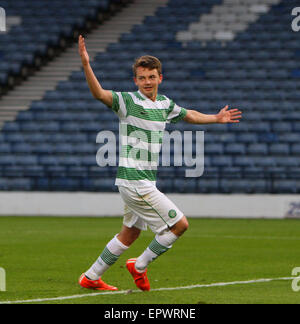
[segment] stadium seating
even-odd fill
[[[8,16],[19,17],[19,24],[15,25],[6,33],[0,35],[0,88],[6,85],[12,86],[15,78],[19,76],[26,77],[27,75],[25,67],[40,67],[42,57],[51,56],[50,49],[59,48],[67,40],[73,38],[73,31],[85,29],[86,20],[95,20],[100,10],[104,12],[108,10],[112,2],[119,2],[119,0],[77,0],[66,2],[59,0],[46,0],[42,1],[28,0],[17,0],[13,1],[7,0],[1,2],[1,7],[5,8],[7,18]]]
[[[106,52],[98,54],[92,64],[96,74],[101,73],[104,88],[128,91],[136,90],[131,78],[131,66],[135,57],[149,53],[162,59],[164,69],[164,80],[160,90],[183,107],[199,110],[204,113],[215,113],[227,104],[244,112],[244,117],[240,124],[224,125],[189,125],[183,122],[168,126],[169,131],[203,130],[205,134],[205,171],[201,178],[185,178],[184,172],[188,167],[176,167],[162,168],[158,174],[158,187],[166,192],[197,193],[300,193],[300,187],[294,177],[299,175],[300,137],[300,120],[299,99],[300,77],[298,64],[300,49],[298,34],[291,31],[291,8],[298,5],[294,0],[282,1],[272,7],[244,30],[237,33],[235,38],[226,42],[214,40],[197,41],[177,40],[176,35],[198,21],[200,16],[210,12],[213,6],[222,4],[222,0],[199,1],[170,0],[167,6],[158,9],[155,16],[146,17],[143,24],[134,26],[131,32],[123,34],[119,42],[110,46]],[[118,118],[100,103],[92,99],[82,71],[75,71],[67,81],[60,82],[54,91],[47,92],[42,100],[33,102],[29,110],[19,114],[15,122],[6,122],[0,134],[0,190],[115,191],[114,182],[116,167],[97,167],[95,156],[100,145],[96,144],[97,133],[102,130],[109,130],[118,133]],[[88,6],[86,11],[77,10],[75,5],[64,5],[54,18],[49,18],[48,6],[39,7],[35,1],[26,1],[26,7],[21,6],[22,1],[4,1],[11,14],[22,16],[23,20],[41,26],[35,29],[41,36],[32,42],[33,34],[28,41],[34,46],[20,49],[29,39],[20,36],[20,26],[14,28],[8,35],[0,36],[0,51],[8,64],[0,64],[0,76],[18,70],[24,62],[33,62],[36,53],[44,53],[50,45],[58,44],[60,35],[68,35],[76,24],[80,26],[90,15],[94,15],[101,5],[108,5],[108,1],[85,0]],[[40,15],[31,20],[31,12],[40,9]],[[52,8],[60,7],[61,1],[51,1]],[[4,42],[14,44],[4,51],[1,46]],[[9,51],[17,51],[19,56],[11,56]],[[48,32],[48,26],[53,26],[53,32]],[[82,1],[77,0],[79,9]],[[233,10],[233,15],[240,14]],[[60,23],[63,16],[64,24]]]

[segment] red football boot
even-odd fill
[[[80,276],[79,281],[79,285],[83,287],[84,288],[96,290],[111,291],[115,291],[119,289],[117,288],[109,285],[102,281],[100,277],[98,280],[91,280],[86,277],[84,273]]]
[[[136,259],[136,258],[132,259],[127,260],[126,265],[126,266],[128,270],[132,276],[135,282],[136,286],[140,289],[144,291],[149,291],[150,289],[150,285],[149,281],[147,277],[147,269],[142,273],[138,272],[135,267]]]

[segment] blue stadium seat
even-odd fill
[[[8,122],[4,124],[3,131],[8,132],[14,132],[14,133],[19,131],[20,129],[20,127],[18,123],[16,122]]]
[[[223,145],[222,143],[213,143],[209,144],[206,144],[205,147],[205,153],[212,155],[212,154],[216,154],[220,155],[223,154],[224,150]]]
[[[114,184],[114,179],[110,178],[103,178],[101,179],[90,179],[87,181],[89,182],[84,185],[87,186],[87,187],[89,191],[97,191],[110,192],[114,192],[117,190],[115,185]]]
[[[264,171],[265,173],[265,178],[266,176],[266,175],[272,179],[284,179],[288,178],[288,172],[289,174],[288,168],[282,166],[278,166],[276,167],[270,167],[266,170]]]
[[[224,156],[213,156],[211,160],[212,167],[213,166],[219,166],[217,167],[224,166],[232,166],[232,158],[231,156],[227,156],[223,155]]]
[[[297,157],[289,156],[276,156],[278,157],[274,157],[274,161],[275,160],[277,165],[279,166],[294,167],[298,167],[300,166],[300,162],[298,158]]]
[[[294,155],[300,155],[300,144],[292,144],[291,149],[291,154]],[[0,146],[0,151],[1,149],[1,144]]]
[[[34,155],[22,154],[15,156],[15,163],[18,165],[37,165],[38,161],[38,157]]]
[[[54,156],[48,155],[41,155],[39,158],[39,164],[43,165],[44,166],[54,166],[59,164],[58,158]]]
[[[235,155],[237,154],[242,155],[246,153],[246,148],[244,144],[242,143],[228,143],[230,144],[226,144],[225,148],[225,152],[226,154]]]
[[[254,193],[254,192],[258,193],[265,192],[267,187],[267,183],[266,180],[260,179],[262,180],[238,179],[221,179],[220,184],[220,188],[222,192],[227,193],[238,193],[242,192],[247,193]]]
[[[16,120],[19,121],[33,121],[34,119],[34,113],[30,111],[22,111],[18,113],[17,118]]]
[[[67,154],[69,155],[73,153],[74,152],[73,147],[73,145],[68,143],[57,143],[55,146],[55,152],[59,154]]]
[[[16,143],[12,145],[12,151],[15,153],[32,153],[33,151],[32,145],[27,143]]]
[[[265,143],[251,143],[253,144],[249,144],[249,147],[248,145],[247,150],[248,154],[255,155],[264,155],[264,156],[268,154],[268,145]]]
[[[262,167],[266,167],[266,168],[278,166],[277,165],[275,157],[267,156],[262,157],[258,156],[254,156],[256,157],[253,157],[255,165],[255,166]]]
[[[251,157],[246,155],[244,156],[238,156],[234,157],[233,164],[234,166],[239,167],[253,167],[255,164],[255,160]]]
[[[63,166],[79,166],[81,165],[81,161],[80,157],[76,156],[68,155],[63,155],[58,157],[59,160],[59,164]]]
[[[174,179],[174,186],[178,192],[183,193],[192,193],[196,191],[197,184],[196,180],[197,182],[196,178],[187,178],[185,179]]]
[[[64,178],[55,178],[50,180],[50,188],[55,190],[62,191],[76,191],[79,186],[80,181],[78,179]]]
[[[264,167],[250,166],[245,166],[242,173],[244,178],[249,179],[264,179],[266,176],[266,171]]]
[[[201,179],[197,180],[197,192],[200,193],[214,193],[219,191],[219,179],[207,179],[199,178]]]
[[[45,175],[45,171],[43,167],[44,166],[36,165],[29,165],[24,168],[23,167],[23,171],[24,177],[33,178],[37,178],[44,177]]]
[[[11,154],[6,154],[4,155],[0,155],[0,166],[13,165],[17,164],[16,163],[16,159],[15,155]]]
[[[299,188],[299,186],[297,180],[275,180],[273,183],[273,187],[274,193],[286,193],[295,194],[298,192]]]
[[[86,178],[88,175],[88,169],[86,167],[78,166],[69,166],[67,172],[68,176],[72,178]]]
[[[291,132],[292,128],[292,124],[289,122],[274,122],[272,128],[273,131],[276,132],[283,132],[288,133],[286,132]]]
[[[10,143],[1,143],[0,141],[0,153],[2,154],[11,153],[11,147]]]
[[[272,143],[274,144],[270,144],[269,149],[270,154],[287,155],[291,154],[290,153],[290,151],[289,144],[283,143]]]
[[[249,133],[245,132],[247,133],[242,133],[237,136],[237,141],[243,143],[254,143],[258,142],[258,134],[254,132],[253,133]]]
[[[53,144],[49,143],[34,143],[30,146],[32,147],[32,152],[38,154],[51,154],[55,152],[55,146]]]
[[[0,190],[3,191],[7,191],[9,187],[9,179],[5,178],[0,178]]]
[[[243,168],[239,166],[234,166],[232,167],[219,167],[219,177],[223,179],[224,177],[225,179],[228,178],[233,179],[233,178],[237,179],[238,178],[242,178],[243,174]]]
[[[32,183],[31,179],[27,178],[17,178],[15,179],[9,179],[7,186],[8,186],[7,190],[16,191],[30,191],[32,187]]]
[[[157,188],[161,191],[167,193],[169,193],[173,191],[174,190],[173,185],[173,179],[159,179],[158,177],[157,184]]]

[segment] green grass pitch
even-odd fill
[[[296,304],[300,302],[300,293],[292,290],[292,280],[276,280],[268,282],[240,283],[235,282],[267,278],[273,279],[291,276],[293,268],[300,267],[300,220],[292,220],[203,219],[190,219],[190,228],[182,238],[174,244],[173,248],[149,266],[149,277],[153,291],[147,292],[137,292],[132,279],[126,269],[125,263],[128,258],[139,256],[152,239],[154,234],[147,230],[102,278],[108,283],[117,286],[121,292],[132,290],[131,293],[97,295],[92,291],[81,288],[77,283],[78,278],[97,258],[108,241],[119,231],[122,222],[121,218],[80,218],[46,217],[0,217],[0,267],[4,268],[6,273],[6,291],[0,292],[0,302],[46,299],[40,303],[137,304],[224,304],[248,304],[291,303]],[[193,285],[205,285],[228,282],[236,283],[231,285],[201,287],[190,289],[166,290],[158,288],[183,287]],[[90,294],[82,298],[60,299],[61,297]],[[58,300],[47,300],[57,296]]]

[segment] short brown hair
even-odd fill
[[[136,76],[137,68],[140,67],[148,68],[150,70],[157,69],[157,70],[160,76],[162,73],[162,65],[159,59],[153,56],[147,55],[137,58],[133,66],[133,70],[134,76]]]

